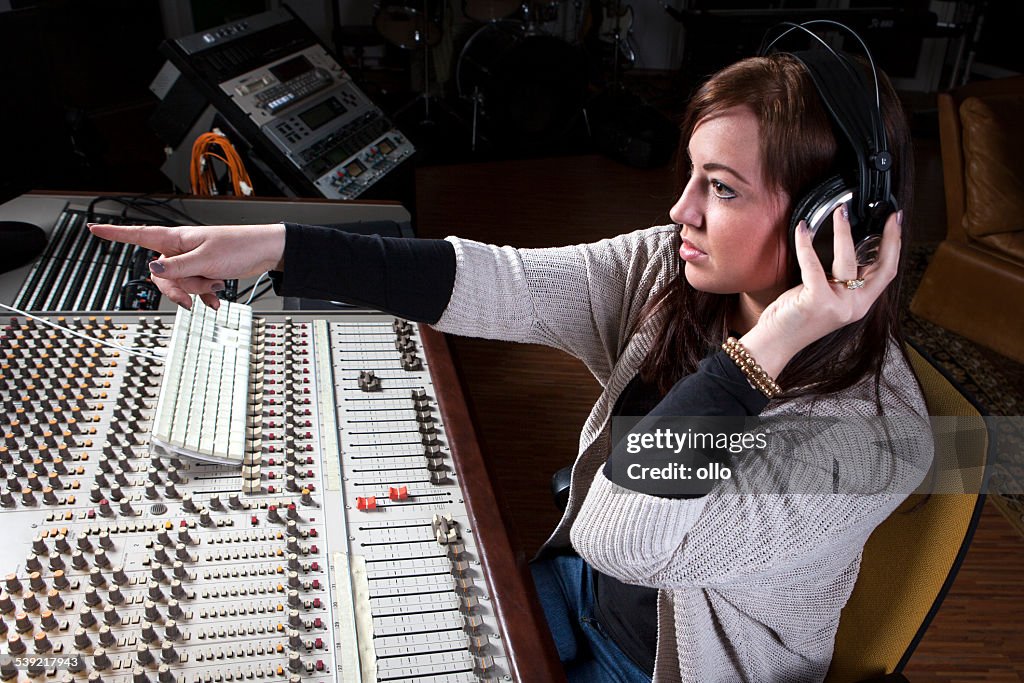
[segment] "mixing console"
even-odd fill
[[[49,318],[75,330],[142,353],[133,353],[77,338],[28,318],[12,318],[0,333],[0,398],[6,418],[0,429],[0,519],[4,549],[0,563],[0,634],[7,643],[0,670],[2,681],[216,682],[225,681],[467,681],[512,679],[510,665],[457,468],[417,327],[379,313],[312,317],[271,315],[253,318],[263,360],[252,372],[253,429],[261,432],[259,456],[242,466],[202,463],[150,447],[149,438],[164,370],[162,360],[175,321],[172,316],[105,315]]]

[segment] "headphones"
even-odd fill
[[[833,123],[840,132],[837,136],[840,146],[845,138],[857,166],[843,169],[815,187],[795,202],[789,226],[790,247],[795,249],[795,233],[800,220],[806,221],[811,233],[813,246],[826,272],[830,272],[833,261],[833,211],[849,201],[849,217],[858,266],[868,265],[877,260],[885,220],[897,207],[891,191],[892,156],[889,149],[880,103],[878,76],[872,56],[860,36],[844,24],[830,20],[813,20],[799,24],[784,22],[769,33],[783,26],[786,30],[762,47],[758,54],[763,57],[784,37],[795,31],[808,34],[824,48],[789,53],[806,68]],[[855,38],[866,56],[870,67],[870,81],[865,69],[847,54],[834,49],[808,27],[814,25],[828,25],[842,30]]]

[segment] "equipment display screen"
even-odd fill
[[[348,109],[343,105],[336,98],[332,97],[323,102],[297,115],[310,130],[315,130],[328,122],[345,113]]]
[[[286,82],[298,76],[313,70],[313,66],[305,56],[300,55],[294,58],[270,68],[270,73],[282,83]]]

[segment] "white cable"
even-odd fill
[[[55,329],[61,330],[74,336],[110,347],[131,354],[151,359],[160,362],[164,362],[164,357],[157,355],[152,355],[140,351],[98,338],[92,337],[63,326],[8,305],[0,303],[0,308],[4,308],[21,316],[35,320]]]
[[[264,271],[258,278],[254,284],[251,291],[248,299],[244,305],[250,305],[254,298],[259,285],[265,276],[269,275],[269,272]]]

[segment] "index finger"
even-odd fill
[[[879,249],[879,256],[876,262],[867,268],[862,276],[866,279],[865,289],[873,292],[876,297],[885,289],[896,276],[899,264],[902,238],[902,210],[889,216],[884,226],[882,240]]]
[[[89,224],[90,231],[98,237],[108,240],[135,244],[160,253],[171,254],[180,253],[180,239],[171,228],[159,226],[128,226],[105,224]]]

